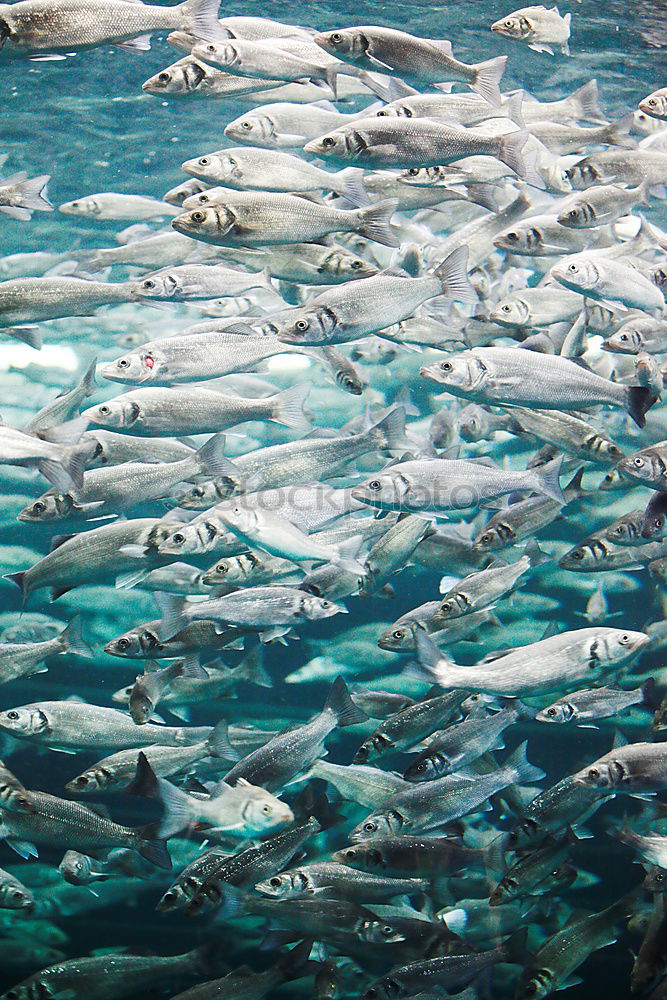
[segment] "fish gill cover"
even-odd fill
[[[155,998],[539,998],[566,988],[573,998],[667,997],[667,743],[667,602],[667,365],[667,90],[663,4],[585,1],[563,9],[500,4],[246,3],[220,10],[216,0],[150,5],[128,0],[24,0],[0,6],[3,86],[0,199],[0,565],[0,993],[5,1000]]]

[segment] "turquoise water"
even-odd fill
[[[134,54],[106,45],[55,60],[28,60],[4,45],[1,56],[3,98],[0,152],[8,154],[3,173],[51,174],[47,193],[54,206],[101,191],[158,197],[185,180],[181,162],[230,144],[222,134],[227,123],[261,101],[143,94],[142,83],[182,56],[157,33],[149,52]],[[391,25],[427,37],[452,39],[457,58],[469,63],[509,55],[501,90],[525,89],[543,101],[560,99],[595,78],[605,114],[611,121],[635,110],[641,97],[664,84],[667,17],[663,4],[584,1],[572,4],[571,57],[543,55],[491,33],[488,26],[508,12],[507,5],[479,0],[466,5],[410,3],[250,3],[227,13],[274,18],[324,31],[352,23]],[[2,843],[0,863],[36,892],[36,914],[51,926],[34,927],[31,915],[0,909],[0,986],[5,990],[50,962],[35,944],[47,942],[69,960],[111,949],[168,956],[216,941],[229,968],[266,969],[286,950],[270,942],[260,950],[267,926],[257,917],[218,918],[155,913],[156,902],[207,837],[201,831],[169,841],[175,870],[68,890],[56,867],[69,844],[39,846],[39,859],[23,860]],[[240,684],[237,697],[191,705],[185,724],[206,727],[225,717],[232,726],[255,727],[267,733],[304,722],[320,709],[335,676],[376,689],[423,697],[430,685],[407,668],[414,658],[378,649],[377,638],[402,615],[439,596],[440,577],[459,579],[474,566],[440,556],[424,542],[391,579],[391,595],[341,598],[350,613],[299,625],[285,643],[267,642],[262,661],[274,687]],[[25,642],[49,637],[78,614],[93,657],[49,657],[48,672],[11,681],[0,689],[0,712],[32,702],[79,698],[96,705],[120,707],[112,694],[132,683],[145,662],[105,654],[104,645],[133,627],[160,617],[149,589],[116,589],[113,558],[104,576],[49,603],[45,590],[30,595],[24,608],[14,585],[0,581],[0,626]],[[21,428],[48,400],[73,387],[92,361],[109,362],[131,347],[183,329],[209,315],[201,303],[155,307],[130,303],[98,310],[95,315],[39,324],[45,347],[37,353],[3,337],[0,355],[0,413],[6,423]],[[539,641],[547,630],[582,629],[588,601],[602,581],[607,610],[595,623],[637,631],[664,620],[664,590],[646,571],[573,574],[550,564],[537,569],[519,593],[498,602],[498,624],[484,623],[469,641],[447,649],[458,664],[477,664],[487,653]],[[345,394],[316,362],[305,368],[279,363],[260,368],[258,376],[280,391],[306,378],[313,383],[308,404],[319,432],[360,430],[368,406],[374,422],[409,391],[408,429],[423,442],[430,416],[442,405],[456,415],[460,401],[427,388],[418,368],[439,358],[435,352],[406,350],[375,337],[342,346],[367,383],[362,396]],[[549,905],[533,910],[527,902],[522,921],[538,929],[529,949],[575,914],[596,912],[639,883],[641,873],[630,852],[604,833],[607,825],[648,807],[620,796],[591,822],[592,838],[579,841],[574,852],[579,884],[551,896]],[[0,277],[16,277],[24,265],[9,256],[47,251],[88,270],[86,252],[117,245],[116,236],[134,220],[104,221],[52,212],[34,214],[30,222],[0,218]],[[508,751],[527,738],[529,760],[546,771],[543,789],[609,750],[617,723],[632,742],[655,739],[646,710],[634,709],[629,716],[601,722],[599,730],[521,722],[507,733]],[[81,531],[82,523],[19,524],[17,514],[49,487],[36,471],[6,466],[1,470],[0,559],[3,574],[25,570],[47,553],[55,534]],[[588,465],[585,482],[592,495],[538,535],[543,548],[555,557],[621,515],[646,504],[650,491],[636,485],[608,493],[595,492],[605,469]],[[64,784],[111,751],[77,750],[76,756],[30,745],[2,733],[0,756],[27,787],[62,795]],[[592,955],[570,997],[629,996],[630,953],[642,939],[622,929],[618,945]],[[356,943],[356,947],[324,950],[345,972],[341,996],[362,996],[374,979],[420,954]],[[531,438],[504,435],[471,446],[449,438],[444,457],[488,457],[523,470],[539,447]],[[628,453],[665,438],[665,409],[658,403],[641,432],[617,410],[603,409],[598,424]],[[229,432],[226,453],[233,461],[256,447],[298,440],[300,434],[276,424],[255,422]],[[485,886],[466,871],[444,888],[412,898],[424,914],[471,897],[485,899]],[[160,817],[159,804],[117,792],[94,797],[119,822],[142,825]],[[341,807],[346,818],[306,847],[309,862],[346,846],[348,832],[369,810],[349,801]],[[660,634],[619,680],[630,689],[652,674],[662,682],[664,640]],[[329,742],[331,761],[347,765],[377,721],[337,733]],[[491,832],[512,827],[511,808],[496,801],[494,814],[463,817],[463,823],[486,844]],[[481,979],[471,996],[513,997],[517,966],[504,965],[491,983]],[[356,485],[383,467],[386,457],[366,453],[335,485]],[[173,495],[128,509],[128,517],[162,517],[178,502]],[[312,974],[267,995],[315,997]],[[86,407],[116,396],[124,386],[101,378]],[[227,301],[222,316],[246,315],[253,307],[253,294]],[[459,513],[464,538],[481,530],[487,513]],[[653,197],[645,217],[666,229],[665,201]],[[455,210],[437,224],[442,239],[466,220]],[[488,277],[493,303],[506,263],[499,256]],[[173,997],[198,976],[156,988],[156,995]],[[410,758],[395,753],[379,763],[402,774]],[[94,277],[118,282],[143,271],[117,269]],[[224,652],[226,666],[241,664],[248,648]],[[392,253],[356,243],[387,267]],[[296,810],[303,781],[282,792]],[[182,724],[180,716],[157,707],[169,726]],[[345,111],[362,109],[365,97],[337,105]],[[492,929],[479,947],[488,948],[503,936]],[[201,570],[212,565],[215,554],[192,560]],[[643,914],[650,897],[641,894],[633,905]],[[26,947],[25,961],[16,961],[14,941]],[[99,995],[78,982],[74,996]],[[43,274],[34,259],[25,274]],[[554,700],[544,695],[533,702],[540,708]],[[235,839],[222,841],[233,852],[240,847]],[[519,557],[521,546],[510,550],[509,562]],[[278,308],[266,299],[259,309]]]

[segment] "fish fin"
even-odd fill
[[[559,482],[559,478],[564,458],[563,454],[556,457],[556,458],[535,470],[538,483],[538,492],[554,500],[560,504],[564,504],[565,498]]]
[[[529,137],[529,133],[525,130],[517,130],[502,137],[500,141],[500,149],[497,157],[508,166],[518,176],[523,178],[526,174],[526,166],[521,152]]]
[[[232,674],[232,679],[241,681],[258,686],[269,688],[273,687],[273,682],[270,676],[265,669],[263,664],[264,652],[261,643],[259,643],[249,650],[241,662],[234,670]]]
[[[83,638],[81,624],[81,616],[77,614],[70,622],[60,635],[65,651],[71,652],[83,657],[89,658],[93,658],[95,654],[92,649]]]
[[[477,295],[467,276],[468,256],[468,245],[461,245],[453,250],[433,271],[441,283],[443,295],[463,303],[477,301]]]
[[[274,412],[272,417],[276,422],[305,434],[312,430],[312,423],[304,408],[306,400],[313,386],[309,383],[298,384],[280,392],[273,399]]]
[[[8,837],[5,841],[9,847],[26,860],[33,858],[38,858],[38,851],[36,846],[32,843],[28,841],[12,838],[14,837]]]
[[[46,188],[50,179],[50,175],[39,175],[39,176],[23,180],[19,182],[21,187],[20,202],[20,208],[30,211],[45,211],[50,212],[54,210],[54,206],[49,202],[46,193]]]
[[[553,56],[555,54],[553,48],[545,43],[533,42],[528,45],[528,48],[536,52],[541,53],[545,53],[549,54]]]
[[[131,589],[148,577],[150,570],[139,570],[126,572],[118,575],[115,580],[115,587],[118,589]]]
[[[398,205],[398,199],[388,199],[358,210],[358,227],[357,231],[361,236],[385,246],[392,247],[398,246],[399,242],[391,227],[391,219]]]
[[[526,758],[527,741],[523,741],[516,749],[506,760],[504,766],[513,770],[516,776],[515,783],[526,784],[533,784],[539,781],[545,777],[545,773],[542,769],[531,764]]]
[[[31,213],[28,209],[17,206],[11,206],[8,205],[4,206],[0,206],[0,212],[16,220],[25,222],[31,220]]]
[[[144,34],[122,42],[115,42],[116,46],[125,50],[136,53],[149,51],[151,47],[151,34]]]
[[[596,79],[592,79],[569,96],[579,105],[581,114],[578,116],[581,120],[606,124],[607,120],[599,104],[599,92]]]
[[[12,573],[3,575],[3,578],[15,584],[21,591],[24,600],[24,602],[28,595],[28,587],[25,580],[26,575],[26,571]]]
[[[627,411],[637,426],[641,428],[645,427],[645,415],[658,399],[658,396],[654,395],[648,387],[642,386],[629,386],[627,389]]]
[[[220,24],[218,19],[220,4],[220,0],[187,0],[177,8],[183,19],[181,30],[193,35],[198,39],[213,41],[225,40],[229,37],[228,33]]]
[[[37,350],[41,349],[43,343],[41,334],[38,327],[26,326],[13,327],[6,328],[1,332]]]
[[[364,563],[360,562],[357,557],[363,542],[363,535],[359,534],[352,537],[339,544],[337,548],[338,557],[335,559],[335,563],[342,571],[361,576],[366,575],[367,569]]]
[[[200,463],[202,471],[213,478],[239,475],[237,468],[224,455],[224,451],[226,440],[224,433],[216,433],[196,452],[195,459]]]
[[[502,55],[475,65],[475,74],[470,87],[484,98],[492,106],[501,106],[501,96],[499,88],[500,81],[504,73],[508,56]]]
[[[337,193],[353,205],[361,207],[370,205],[370,199],[364,183],[364,177],[365,173],[362,168],[353,167],[349,167],[340,171],[332,177],[332,183],[335,177]]]
[[[368,720],[368,716],[352,700],[346,684],[342,676],[338,676],[331,687],[323,709],[333,712],[336,717],[338,727],[342,728],[359,724]]]
[[[164,870],[171,870],[172,864],[165,838],[153,837],[154,827],[151,826],[140,832],[147,838],[137,845],[138,853],[148,862]]]
[[[369,429],[368,434],[372,436],[376,443],[377,450],[400,450],[408,446],[412,447],[411,443],[405,438],[405,409],[401,406],[396,406],[381,420]]]
[[[163,641],[173,636],[185,626],[186,620],[183,612],[184,608],[185,602],[172,595],[164,594],[156,594],[155,597],[161,612],[162,617],[156,627],[156,631],[160,640]]]
[[[229,738],[228,725],[226,720],[222,719],[216,725],[207,740],[208,748],[210,752],[211,756],[227,760],[238,761],[243,758],[238,749],[232,745]]]

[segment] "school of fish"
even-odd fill
[[[190,132],[179,184],[170,190],[90,192],[54,207],[47,173],[15,173],[0,181],[0,212],[39,234],[43,211],[100,226],[98,248],[18,253],[0,258],[0,332],[4,348],[32,350],[22,381],[4,381],[0,445],[4,502],[0,639],[0,1000],[109,1000],[154,995],[182,1000],[511,998],[533,1000],[565,989],[590,998],[608,963],[606,996],[667,999],[667,667],[667,325],[667,86],[647,88],[622,117],[609,118],[594,78],[555,102],[512,86],[512,53],[528,45],[548,67],[567,61],[576,15],[532,5],[487,23],[467,6],[480,56],[491,31],[508,53],[465,62],[456,42],[377,25],[308,27],[219,10],[218,0],[152,6],[136,0],[19,0],[0,6],[0,42],[7,74],[104,45],[144,52],[156,34],[179,54],[143,84],[143,128],[150,133],[154,98],[203,98],[218,117],[221,149],[203,148]],[[71,348],[76,364],[40,383],[40,359],[52,344]],[[106,910],[128,920],[121,940],[109,935]],[[167,105],[186,130],[188,100]]]

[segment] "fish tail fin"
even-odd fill
[[[365,576],[367,569],[365,565],[357,558],[363,541],[363,535],[356,535],[348,539],[338,545],[338,557],[334,560],[336,564],[341,570],[360,576]]]
[[[165,840],[189,826],[194,818],[192,803],[188,794],[164,779],[157,778],[145,754],[141,751],[138,756],[137,768],[135,777],[127,789],[130,794],[159,799],[164,809],[164,816],[154,828],[156,837],[160,840]]]
[[[634,124],[634,114],[628,114],[604,127],[604,136],[603,141],[609,144],[622,145],[628,145],[629,141],[629,134],[631,129]]]
[[[38,327],[30,326],[19,326],[19,327],[4,328],[3,333],[31,347],[36,350],[40,350],[43,344],[42,337]]]
[[[184,613],[184,606],[185,602],[172,595],[165,594],[161,594],[156,597],[162,616],[156,627],[158,638],[162,641],[170,638],[179,632],[187,622]]]
[[[501,106],[501,96],[499,86],[500,81],[504,73],[508,56],[502,55],[486,61],[476,64],[474,77],[470,87],[484,98],[490,105]]]
[[[96,377],[97,359],[96,356],[91,362],[88,368],[80,380],[79,387],[84,394],[86,399],[87,398],[92,395],[97,387]]]
[[[353,167],[349,167],[340,171],[335,175],[336,189],[336,193],[343,197],[353,205],[361,207],[370,205],[370,199],[364,181],[365,171],[361,168]]]
[[[405,448],[406,444],[405,431],[405,410],[401,405],[393,409],[367,432],[372,438],[378,449],[385,450],[399,450]]]
[[[391,219],[398,204],[398,199],[386,199],[375,204],[358,210],[358,234],[380,244],[390,247],[397,247],[399,242],[391,227]]]
[[[326,700],[324,709],[333,712],[336,717],[338,727],[343,728],[361,723],[367,720],[367,715],[353,701],[343,677],[338,676],[332,685]]]
[[[20,191],[20,199],[18,206],[29,211],[45,211],[50,212],[55,209],[46,196],[46,189],[47,185],[50,180],[50,175],[41,175],[36,177],[27,179],[19,183]]]
[[[230,740],[227,721],[222,718],[216,725],[206,741],[210,752],[213,757],[234,761],[241,760],[241,755],[237,748],[233,746]]]
[[[12,573],[3,575],[3,579],[9,580],[17,586],[18,586],[21,591],[24,602],[28,595],[28,587],[25,579],[26,575],[26,571]]]
[[[538,540],[533,538],[525,545],[523,554],[527,556],[529,560],[529,564],[531,568],[535,568],[547,562],[551,561],[553,557],[548,553],[541,549]]]
[[[508,166],[518,176],[522,178],[526,177],[527,171],[526,164],[522,155],[522,151],[529,137],[529,133],[525,130],[521,129],[503,136],[500,140],[500,146],[498,158]]]
[[[629,386],[627,389],[627,400],[626,407],[629,414],[637,426],[641,428],[645,427],[645,415],[658,399],[658,396],[652,393],[649,387],[643,386]]]
[[[606,123],[607,119],[602,110],[599,103],[599,92],[596,79],[592,79],[573,93],[571,97],[575,103],[579,106],[579,113],[578,117],[583,120],[591,122]]]
[[[304,939],[291,950],[278,959],[277,965],[286,979],[294,978],[298,977],[302,968],[307,962],[314,943],[312,939]]]
[[[243,681],[257,686],[269,688],[273,687],[273,681],[264,666],[264,651],[261,643],[257,643],[245,656],[241,662],[233,671],[233,679]]]
[[[196,453],[195,459],[199,464],[202,471],[214,478],[237,474],[236,467],[224,455],[226,440],[224,433],[219,433],[212,436]]]
[[[164,870],[171,870],[172,863],[165,838],[154,836],[154,826],[146,827],[142,832],[144,839],[137,846],[138,853],[148,862]]]
[[[92,649],[84,639],[82,633],[81,616],[77,614],[60,634],[60,638],[63,645],[63,651],[67,651],[75,653],[80,656],[88,658],[92,658],[94,654]]]
[[[530,763],[526,757],[527,741],[523,741],[507,759],[504,766],[514,773],[513,783],[530,785],[536,783],[545,777],[545,772],[540,768]]]
[[[220,0],[187,0],[177,8],[181,21],[180,28],[199,39],[211,41],[220,41],[229,38],[228,32],[219,23],[218,19],[220,4]]]
[[[538,492],[555,500],[562,505],[566,501],[559,482],[559,478],[564,458],[563,454],[556,457],[556,458],[535,470],[537,483],[537,488]]]
[[[423,675],[424,679],[443,687],[450,687],[446,672],[447,661],[442,652],[430,636],[424,626],[416,622],[413,627],[419,672]]]
[[[322,73],[322,77],[331,91],[333,96],[333,100],[337,100],[338,93],[337,90],[339,67],[335,65],[324,68]]]
[[[467,276],[468,254],[468,245],[462,245],[454,249],[434,270],[434,273],[441,282],[442,294],[463,303],[477,301],[477,295]]]
[[[276,422],[305,434],[310,431],[312,426],[310,418],[305,410],[305,403],[310,393],[312,387],[310,382],[293,386],[277,394],[273,399],[273,420]]]

